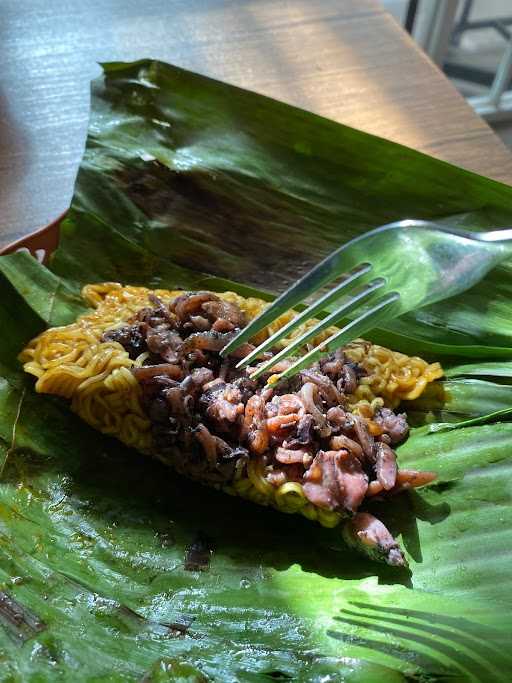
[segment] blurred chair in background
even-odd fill
[[[408,0],[384,0],[383,4],[395,15],[433,61],[449,76],[477,113],[490,122],[512,121],[512,2],[508,0]]]

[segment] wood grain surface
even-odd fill
[[[100,72],[96,62],[154,57],[269,95],[372,133],[397,141],[504,182],[512,183],[512,156],[486,124],[471,111],[449,82],[414,45],[407,35],[375,0],[86,0],[2,0],[0,7],[0,246],[49,222],[68,207],[86,133],[88,113],[89,80]]]

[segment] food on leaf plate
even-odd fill
[[[344,540],[370,556],[401,567],[407,563],[397,542],[383,524],[367,510],[372,498],[386,499],[408,488],[425,485],[435,479],[435,473],[399,469],[393,448],[408,436],[406,414],[395,412],[401,401],[417,398],[429,383],[443,375],[441,367],[358,339],[287,381],[273,384],[271,374],[283,371],[292,361],[279,361],[267,375],[252,381],[253,366],[238,371],[235,364],[255,347],[247,343],[225,359],[219,353],[234,334],[265,307],[264,301],[227,292],[223,293],[156,290],[110,283],[84,286],[83,296],[94,309],[67,326],[48,329],[30,342],[20,355],[25,371],[37,377],[36,390],[70,399],[72,410],[95,428],[148,455],[154,456],[188,477],[240,497],[290,513],[299,513],[330,528],[342,524]],[[293,314],[288,312],[252,341],[258,343],[288,321]],[[319,342],[334,332],[331,327],[314,341]],[[275,352],[291,341],[286,338],[277,344]],[[304,325],[292,337],[304,333]]]

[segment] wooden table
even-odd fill
[[[75,174],[81,155],[87,128],[89,80],[100,72],[95,62],[155,57],[278,98],[372,133],[395,140],[504,182],[512,183],[512,156],[488,127],[472,111],[445,78],[416,47],[408,36],[375,0],[86,0],[2,0],[0,7],[0,246],[54,219],[69,205]]]

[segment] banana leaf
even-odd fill
[[[93,83],[89,134],[70,212],[62,226],[61,245],[46,269],[25,253],[0,258],[0,573],[0,681],[350,681],[389,683],[411,681],[509,681],[511,670],[512,436],[510,380],[512,263],[505,262],[465,296],[417,311],[370,335],[398,350],[443,359],[449,377],[407,408],[417,425],[398,453],[402,466],[438,470],[439,480],[429,488],[397,497],[392,504],[375,504],[375,510],[405,547],[411,569],[398,571],[363,559],[344,546],[338,529],[324,529],[296,516],[279,514],[186,481],[82,424],[59,399],[36,395],[15,358],[23,344],[46,326],[68,323],[85,309],[78,290],[86,282],[113,280],[134,284],[235,291],[271,298],[333,247],[378,224],[407,217],[453,221],[474,229],[511,224],[512,189],[402,147],[265,98],[161,63],[146,61],[130,64],[105,64],[103,76]],[[189,548],[199,542],[208,550],[205,571],[191,571],[184,559]]]

